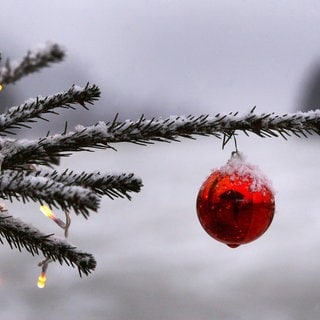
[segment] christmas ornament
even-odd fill
[[[258,238],[267,230],[271,223],[274,215],[275,206],[274,195],[269,181],[260,171],[257,167],[246,162],[238,152],[234,152],[227,164],[214,171],[210,175],[200,188],[197,199],[197,212],[200,223],[208,234],[217,240],[222,242],[233,248],[252,241]]]

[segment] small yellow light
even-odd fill
[[[4,90],[3,89],[3,85],[1,83],[0,85],[0,91]]]
[[[37,284],[38,288],[44,288],[46,283],[46,274],[43,272],[41,272],[38,278],[38,280]]]
[[[40,211],[46,216],[52,220],[57,224],[63,229],[67,231],[69,226],[68,226],[60,219],[56,217],[49,207],[45,205],[41,205],[40,207]]]
[[[45,205],[41,205],[43,206],[40,206],[40,210],[44,215],[53,220],[57,219],[56,218],[56,217],[49,207]]]

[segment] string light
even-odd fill
[[[37,284],[38,288],[44,288],[46,283],[46,273],[41,272],[38,278],[38,280]]]
[[[65,231],[64,235],[66,239],[68,236],[68,232],[71,221],[69,213],[67,210],[65,210],[66,222],[63,221],[57,217],[55,215],[49,207],[45,205],[40,205],[40,210],[44,215],[52,220],[60,227]],[[48,267],[48,264],[52,261],[50,258],[46,258],[46,259],[37,265],[42,267],[42,269],[40,275],[39,275],[37,284],[38,288],[44,288],[46,284],[46,271]]]
[[[56,218],[55,216],[49,207],[45,205],[41,205],[43,206],[40,206],[40,210],[44,215],[53,220]]]
[[[64,223],[61,219],[57,218],[50,208],[49,207],[45,205],[41,205],[40,207],[40,211],[46,216],[52,220],[57,224],[63,229],[65,230],[67,227],[66,223]]]
[[[40,275],[39,275],[37,284],[38,288],[42,288],[41,289],[45,287],[47,278],[46,276],[46,272],[48,267],[48,265],[52,260],[50,258],[46,258],[46,259],[39,263],[38,266],[41,266],[42,268]]]

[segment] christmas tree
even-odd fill
[[[38,284],[42,288],[45,284],[45,275],[48,264],[54,260],[77,268],[80,274],[87,275],[95,269],[96,262],[92,254],[82,251],[67,242],[72,214],[81,215],[87,219],[91,212],[97,211],[102,197],[131,199],[131,193],[139,193],[143,185],[142,180],[133,173],[102,173],[97,171],[75,172],[71,168],[62,172],[58,171],[59,159],[75,152],[91,151],[95,149],[115,149],[115,143],[127,142],[142,146],[157,142],[171,142],[186,138],[193,139],[197,136],[213,136],[222,140],[223,146],[240,131],[247,135],[252,133],[262,137],[282,137],[286,139],[291,136],[306,137],[320,134],[320,110],[280,115],[273,113],[258,114],[254,107],[246,114],[240,115],[236,112],[227,114],[174,116],[163,118],[146,119],[143,115],[137,120],[118,121],[117,115],[110,121],[102,121],[87,127],[79,125],[70,131],[66,123],[64,132],[51,134],[35,139],[13,139],[15,130],[22,128],[32,128],[32,123],[38,120],[45,120],[47,114],[58,114],[59,108],[74,109],[79,106],[88,109],[89,105],[94,103],[101,97],[98,85],[88,83],[83,87],[75,85],[65,91],[44,97],[40,96],[30,99],[18,106],[11,107],[0,116],[1,149],[0,162],[1,166],[0,183],[2,203],[0,209],[0,240],[2,244],[8,243],[11,248],[24,249],[33,255],[43,254],[44,260],[39,264],[42,269]],[[49,44],[29,52],[21,60],[12,62],[8,58],[0,70],[0,89],[4,90],[7,85],[13,84],[23,77],[50,65],[62,61],[65,55],[64,51],[58,44]],[[4,201],[38,201],[42,212],[64,230],[65,240],[46,234],[14,217],[12,212],[7,212]],[[53,208],[65,213],[65,222],[53,214]]]

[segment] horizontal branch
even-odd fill
[[[104,132],[105,143],[130,142],[141,144],[151,143],[154,141],[178,141],[178,137],[189,138],[194,138],[195,134],[205,136],[212,135],[218,138],[232,134],[236,131],[242,131],[246,134],[250,132],[262,137],[290,136],[291,133],[297,136],[305,136],[313,134],[320,134],[320,110],[312,111],[305,113],[301,112],[290,114],[279,115],[274,113],[255,114],[255,107],[247,114],[240,116],[236,113],[222,114],[218,114],[214,116],[205,115],[195,116],[171,116],[165,119],[160,118],[148,120],[142,117],[137,121],[127,120],[123,122],[114,121],[106,124],[100,123],[94,126],[85,129],[92,135],[95,136],[95,131],[99,135]]]
[[[30,51],[20,60],[11,62],[10,60],[7,60],[5,66],[0,69],[0,84],[5,85],[14,83],[23,77],[31,73],[38,72],[42,68],[50,66],[50,64],[62,61],[65,55],[64,50],[57,44],[48,44],[37,47],[37,49]]]
[[[73,246],[66,242],[66,240],[57,238],[52,235],[46,235],[42,233],[34,227],[23,222],[19,219],[12,217],[3,212],[0,212],[0,241],[3,245],[5,239],[12,249],[15,247],[20,251],[24,248],[33,255],[38,255],[41,251],[45,257],[57,261],[61,264],[64,262],[73,267],[77,267],[81,276],[83,272],[86,276],[87,275],[96,268],[96,261],[92,255],[79,250]]]
[[[242,131],[247,134],[250,132],[262,137],[276,137],[280,135],[285,138],[293,134],[299,137],[315,134],[320,135],[320,110],[280,115],[274,113],[264,114],[255,114],[253,109],[249,113],[239,117],[238,113],[220,114],[212,117],[208,115],[192,116],[173,116],[163,119],[161,118],[148,120],[142,117],[137,121],[128,120],[121,122],[115,121],[106,123],[102,122],[89,127],[77,126],[75,132],[70,132],[63,135],[56,135],[53,137],[48,137],[42,140],[43,145],[57,143],[69,139],[79,148],[92,147],[111,147],[110,143],[129,142],[143,145],[157,141],[167,142],[174,141],[178,141],[179,137],[186,138],[193,138],[197,135],[204,136],[212,135],[218,138],[232,134],[236,131]],[[91,143],[87,143],[89,137]]]
[[[89,215],[89,210],[97,211],[100,201],[99,196],[92,190],[81,186],[73,185],[66,185],[60,182],[57,182],[47,177],[35,176],[25,171],[3,170],[0,176],[0,197],[4,199],[9,198],[11,202],[13,197],[24,202],[32,200],[42,203],[46,203],[50,206],[54,206],[63,210],[68,210],[73,209],[77,215],[81,212],[86,219]]]
[[[30,163],[46,165],[57,164],[59,157],[68,155],[72,152],[79,151],[88,151],[95,148],[97,149],[112,148],[112,143],[127,142],[144,145],[159,141],[165,142],[178,141],[180,137],[193,139],[196,135],[205,136],[213,135],[218,138],[232,135],[237,131],[241,131],[246,134],[253,133],[261,137],[276,137],[281,136],[286,139],[292,134],[299,137],[315,134],[320,135],[320,110],[281,115],[273,113],[254,114],[254,109],[247,114],[240,116],[236,113],[218,114],[212,117],[207,115],[193,116],[174,116],[164,119],[160,118],[148,120],[142,117],[137,121],[128,120],[121,122],[115,120],[111,122],[100,122],[90,127],[77,126],[74,131],[57,134],[36,140],[16,140],[4,139],[0,140],[0,144],[3,168],[12,168]]]
[[[2,168],[6,169],[15,168],[28,164],[32,164],[50,166],[51,164],[55,165],[59,164],[59,158],[63,156],[69,156],[72,152],[87,151],[91,149],[99,149],[112,148],[108,144],[104,136],[96,132],[95,136],[88,135],[87,132],[72,132],[68,133],[58,134],[34,140],[28,140],[24,139],[18,140],[9,139],[5,138],[0,140],[0,161],[2,158]]]
[[[76,185],[91,189],[96,193],[100,195],[106,195],[112,199],[119,197],[125,197],[130,200],[131,196],[128,192],[140,192],[142,185],[141,179],[136,177],[133,173],[115,173],[103,174],[99,172],[90,172],[92,173],[83,172],[79,174],[67,169],[63,173],[59,173],[55,170],[40,169],[42,171],[31,171],[30,174],[36,177],[45,177],[65,185]]]
[[[91,104],[100,97],[100,89],[95,85],[90,85],[88,84],[83,88],[73,85],[68,91],[59,93],[45,97],[38,97],[34,99],[30,99],[26,102],[18,106],[11,107],[8,111],[0,115],[0,134],[13,133],[8,130],[24,127],[30,128],[31,127],[24,123],[29,122],[34,122],[36,118],[46,120],[43,116],[43,114],[48,113],[57,114],[56,109],[59,108],[68,108],[74,109],[73,104],[79,104],[86,108],[85,104],[87,103]]]

